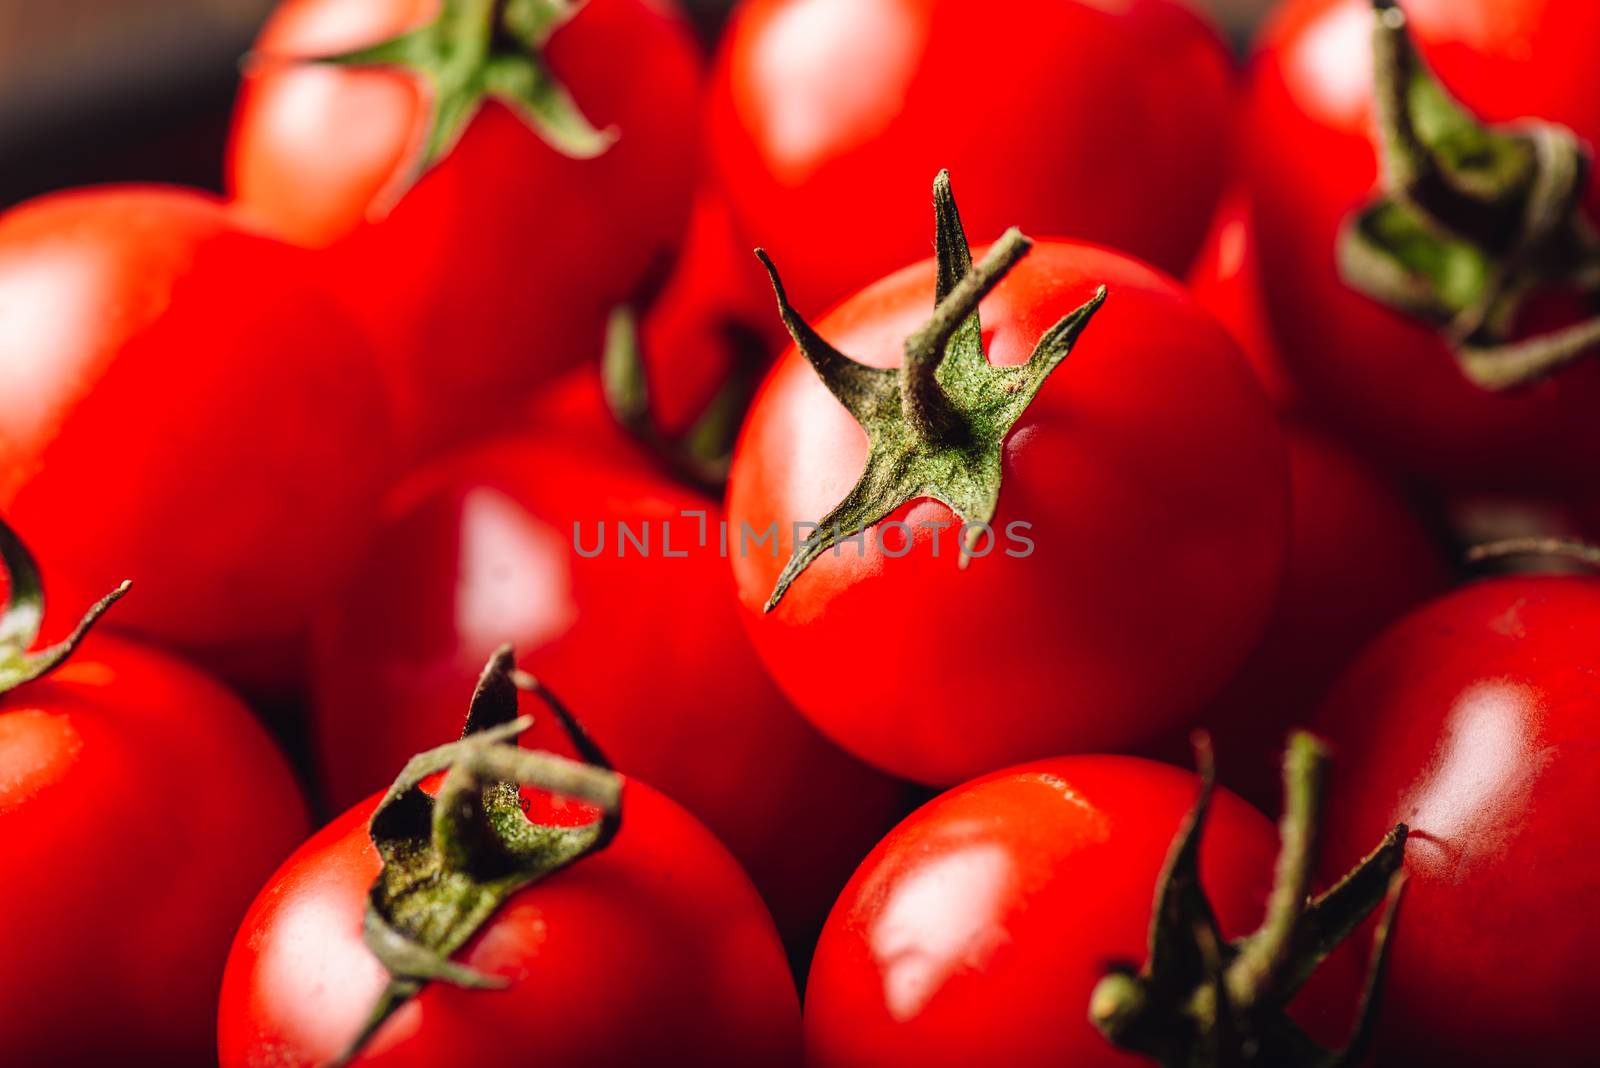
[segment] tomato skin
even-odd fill
[[[1371,81],[1371,6],[1368,0],[1293,0],[1280,8],[1257,47],[1244,136],[1245,172],[1258,223],[1263,278],[1271,321],[1287,368],[1306,397],[1386,461],[1452,488],[1519,488],[1587,481],[1600,458],[1600,435],[1591,416],[1600,400],[1600,365],[1589,358],[1525,390],[1492,394],[1469,383],[1436,333],[1349,288],[1336,274],[1336,235],[1345,218],[1371,197],[1378,173]],[[1451,93],[1485,122],[1503,123],[1531,117],[1564,124],[1592,145],[1600,142],[1600,99],[1579,76],[1600,61],[1600,8],[1586,0],[1405,0],[1403,5],[1417,49]],[[1591,218],[1600,217],[1600,183],[1591,175],[1585,202]]]
[[[240,701],[210,678],[166,655],[114,638],[95,635],[56,673],[0,697],[0,868],[9,874],[0,883],[0,1023],[8,1063],[42,1066],[203,1064],[212,1057],[215,1006],[230,938],[259,883],[308,832],[305,804],[286,764]]]
[[[1001,771],[948,791],[907,818],[867,857],[836,904],[819,944],[806,990],[805,1027],[808,1061],[813,1068],[1026,1065],[1094,1068],[1149,1063],[1113,1048],[1087,1021],[1090,992],[1109,963],[1143,961],[1155,885],[1175,832],[1195,799],[1198,779],[1171,766],[1135,758],[1095,755],[1055,758]],[[1259,922],[1277,846],[1269,821],[1235,796],[1219,790],[1207,823],[1201,854],[1202,877],[1226,938],[1246,933]],[[1353,1003],[1357,980],[1350,962],[1335,956],[1330,977],[1313,994],[1318,1001]]]
[[[1211,731],[1218,754],[1220,778],[1267,812],[1275,811],[1281,797],[1282,744],[1287,730],[1307,720],[1339,674],[1372,638],[1401,616],[1446,588],[1446,571],[1439,551],[1408,502],[1365,459],[1337,440],[1303,422],[1286,423],[1293,503],[1287,566],[1274,613],[1250,659],[1198,723]],[[1179,761],[1189,752],[1187,733],[1171,738],[1162,752]]]
[[[725,849],[681,808],[641,782],[627,781],[624,788],[622,830],[607,848],[515,894],[453,959],[477,970],[513,979],[505,990],[468,990],[434,982],[392,1016],[351,1064],[388,1067],[505,1063],[510,1056],[571,1068],[678,1063],[718,1066],[799,1064],[799,1007],[778,937],[753,888]],[[221,1068],[310,1068],[328,1063],[360,1029],[387,977],[361,939],[363,909],[381,865],[365,825],[379,797],[370,798],[344,814],[303,845],[268,882],[240,926],[224,980],[218,1023]]]
[[[1318,715],[1319,729],[1338,746],[1326,856],[1336,866],[1362,853],[1361,836],[1396,818],[1408,822],[1406,915],[1394,934],[1378,1048],[1387,1063],[1594,1064],[1591,1017],[1597,994],[1592,963],[1600,949],[1600,936],[1585,910],[1600,898],[1600,864],[1579,814],[1589,811],[1600,764],[1600,727],[1593,713],[1600,695],[1593,638],[1600,615],[1600,582],[1592,578],[1543,576],[1483,580],[1433,601],[1391,628],[1350,669]]]
[[[1217,318],[1238,343],[1265,390],[1280,410],[1296,408],[1301,404],[1275,346],[1263,297],[1258,239],[1247,191],[1237,186],[1230,190],[1219,204],[1206,238],[1185,280],[1197,302]]]
[[[210,197],[174,189],[125,187],[64,193],[32,201],[0,217],[0,512],[37,546],[57,604],[88,605],[126,577],[148,592],[120,607],[113,623],[216,664],[241,651],[286,642],[302,631],[312,605],[338,579],[370,529],[388,472],[389,413],[359,330],[307,282],[309,254],[244,230]]]
[[[846,494],[863,469],[867,436],[794,348],[783,355],[756,399],[735,454],[728,495],[732,563],[747,626],[775,680],[824,733],[875,765],[927,783],[947,783],[1043,754],[1120,748],[1151,740],[1185,720],[1222,686],[1256,639],[1278,588],[1287,527],[1287,471],[1280,434],[1266,402],[1231,340],[1176,285],[1150,268],[1105,249],[1042,240],[982,304],[983,335],[992,364],[1020,364],[1043,332],[1106,284],[1111,293],[1064,364],[1046,382],[1007,440],[992,552],[960,570],[953,535],[939,539],[928,524],[954,522],[947,506],[925,499],[899,508],[889,519],[923,525],[905,556],[888,558],[876,540],[823,553],[802,573],[773,612],[761,612],[794,542],[792,522],[817,522]],[[862,292],[816,324],[819,333],[841,351],[870,366],[897,366],[904,341],[930,315],[934,282],[932,261],[905,269]],[[1007,525],[1030,522],[1031,556],[1007,557]],[[778,525],[774,548],[737,544],[741,531],[759,532]]]
[[[672,272],[642,321],[640,335],[652,412],[662,430],[674,434],[688,431],[732,378],[738,375],[753,383],[788,342],[769,285],[748,241],[735,228],[724,194],[708,186],[697,195],[680,256]]]
[[[1189,7],[1169,0],[1133,0],[1115,5],[1074,0],[756,0],[739,8],[723,42],[713,79],[707,131],[712,159],[743,231],[772,254],[798,307],[819,310],[927,253],[926,183],[947,167],[960,188],[967,230],[974,242],[992,240],[1012,224],[1035,236],[1066,236],[1118,246],[1176,273],[1188,267],[1224,182],[1231,64],[1219,37]]]
[[[597,391],[585,381],[557,391],[561,404],[545,431],[500,440],[442,460],[397,489],[390,515],[364,563],[317,629],[313,734],[326,791],[340,805],[382,784],[409,755],[457,729],[463,701],[488,655],[503,642],[513,643],[520,662],[572,707],[620,770],[655,778],[714,831],[750,871],[790,944],[803,953],[852,868],[901,811],[901,785],[838,751],[796,713],[766,675],[740,627],[717,546],[718,506],[651,469],[616,431],[604,438]],[[648,522],[652,555],[617,555],[619,521],[637,533]],[[574,552],[574,523],[583,549],[593,551],[599,526],[605,526],[605,551],[589,560]],[[563,746],[552,721],[531,735],[549,749]],[[709,546],[698,547],[700,520],[679,513],[703,510]],[[671,559],[660,538],[663,520],[671,530]]]
[[[404,159],[425,113],[423,98],[409,76],[395,72],[327,67],[301,61],[378,41],[429,19],[437,4],[410,0],[290,0],[279,7],[257,44],[258,62],[245,76],[229,153],[230,190],[243,212],[291,240],[331,248],[343,293],[372,334],[390,366],[408,440],[417,451],[435,450],[509,417],[530,389],[599,353],[606,314],[665,266],[687,216],[694,175],[699,68],[696,46],[679,15],[659,0],[592,0],[550,38],[545,54],[548,64],[596,127],[614,126],[620,137],[603,155],[586,161],[565,158],[498,102],[486,103],[455,148],[376,223],[367,219]]]

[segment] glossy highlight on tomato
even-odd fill
[[[1373,38],[1375,15],[1371,0],[1293,0],[1277,9],[1256,46],[1243,134],[1242,165],[1255,215],[1268,313],[1286,368],[1306,399],[1390,464],[1450,487],[1499,489],[1568,486],[1588,480],[1600,455],[1600,435],[1591,416],[1600,400],[1600,364],[1589,357],[1526,388],[1492,392],[1467,380],[1434,325],[1410,318],[1360,293],[1340,277],[1336,253],[1341,227],[1372,196],[1380,173],[1374,95]],[[1583,79],[1600,58],[1600,8],[1586,0],[1402,0],[1406,25],[1420,55],[1449,93],[1482,122],[1512,125],[1532,118],[1566,126],[1591,147],[1600,142],[1600,100]],[[1546,294],[1525,313],[1527,329],[1557,327],[1575,317],[1559,294]],[[1580,203],[1590,221],[1600,219],[1600,184],[1591,172]]]
[[[621,831],[610,845],[512,896],[455,957],[461,964],[509,982],[502,989],[467,989],[435,981],[396,1011],[348,1064],[372,1068],[501,1063],[511,1049],[548,1063],[577,1068],[654,1063],[687,1063],[732,1067],[799,1064],[797,1000],[777,933],[748,880],[714,837],[677,805],[641,782],[624,782]],[[239,929],[224,981],[218,1023],[221,1068],[314,1068],[342,1053],[359,1030],[389,976],[362,940],[362,913],[381,862],[366,829],[377,796],[352,808],[306,842],[267,883]],[[587,808],[542,793],[531,799],[538,819],[589,819]]]
[[[797,306],[817,312],[927,253],[925,182],[938,168],[949,168],[961,183],[972,240],[990,241],[1011,224],[1032,235],[1069,237],[1116,246],[1173,272],[1182,272],[1198,248],[1225,177],[1231,64],[1220,38],[1189,5],[1171,0],[1131,0],[1113,5],[1084,0],[759,0],[739,6],[721,46],[712,85],[707,132],[712,160],[745,237],[768,250],[783,270]]]
[[[1126,757],[1082,756],[1046,760],[994,773],[944,793],[906,819],[868,856],[838,901],[820,940],[805,997],[807,1055],[813,1068],[890,1068],[1021,1064],[1086,1068],[1148,1063],[1108,1045],[1085,1016],[1091,993],[1108,966],[1143,960],[1155,889],[1172,841],[1196,797],[1198,779],[1168,765]],[[1201,876],[1225,937],[1244,934],[1260,919],[1277,847],[1271,823],[1236,796],[1220,790],[1214,798],[1200,854]],[[1308,989],[1298,1012],[1313,1029],[1353,1002],[1358,979],[1349,961],[1335,956],[1323,985]]]
[[[1436,599],[1405,618],[1375,641],[1342,679],[1316,718],[1316,727],[1338,747],[1327,857],[1335,867],[1359,855],[1388,820],[1405,820],[1412,828],[1406,851],[1408,920],[1398,926],[1390,959],[1378,1049],[1384,1063],[1583,1064],[1594,1058],[1588,1023],[1597,994],[1592,963],[1600,948],[1600,936],[1588,913],[1600,894],[1600,862],[1585,824],[1600,767],[1600,681],[1594,637],[1600,616],[1600,579],[1549,575],[1488,578]]]
[[[1266,400],[1231,340],[1177,285],[1153,269],[1107,249],[1041,240],[981,304],[982,333],[990,365],[1020,365],[1043,334],[1106,286],[1104,303],[1005,439],[990,549],[962,566],[950,507],[925,497],[899,507],[859,545],[836,544],[810,563],[772,611],[764,610],[797,537],[795,523],[819,523],[859,479],[867,453],[868,436],[795,348],[783,355],[755,400],[737,449],[729,481],[728,516],[735,538],[776,528],[773,541],[732,545],[730,555],[747,626],[773,678],[824,733],[878,767],[928,783],[948,783],[1028,758],[1140,745],[1179,725],[1219,689],[1256,641],[1278,587],[1286,537],[1289,489],[1282,440]],[[833,348],[870,367],[897,367],[907,338],[926,322],[933,307],[935,264],[924,261],[869,287],[815,324]],[[1020,521],[1031,552],[1005,533]],[[910,543],[903,542],[890,523],[910,524]]]
[[[595,0],[573,5],[542,47],[540,58],[588,122],[615,139],[593,158],[572,158],[546,141],[517,111],[496,99],[486,100],[448,153],[395,199],[395,183],[414,166],[434,102],[422,78],[399,70],[317,63],[313,60],[370,45],[426,24],[441,13],[441,0],[286,0],[268,20],[246,70],[228,153],[229,188],[241,211],[265,228],[301,244],[328,249],[330,278],[376,340],[400,404],[405,439],[414,451],[431,452],[513,416],[530,391],[574,365],[597,358],[611,305],[640,295],[666,268],[687,217],[695,171],[695,116],[700,77],[695,43],[677,11],[658,0]]]
[[[0,871],[0,1026],[7,1063],[52,1068],[104,1062],[148,1067],[205,1063],[213,1056],[216,1003],[229,944],[239,919],[262,880],[308,832],[305,803],[284,759],[238,699],[209,677],[149,647],[95,634],[55,673],[0,696]]]
[[[1390,624],[1446,587],[1447,573],[1440,549],[1407,498],[1361,455],[1309,423],[1291,420],[1285,423],[1293,497],[1288,558],[1276,606],[1259,644],[1233,680],[1196,720],[1211,733],[1222,756],[1221,780],[1267,812],[1276,811],[1281,791],[1281,744],[1286,730],[1309,719],[1337,677],[1366,644]],[[1161,753],[1177,761],[1189,753],[1189,739],[1175,732]]]
[[[740,627],[718,541],[721,510],[714,500],[669,478],[609,420],[594,375],[564,382],[530,412],[528,431],[479,445],[435,462],[395,490],[386,521],[361,566],[322,618],[316,641],[313,734],[322,780],[332,801],[346,805],[385,783],[410,755],[457,728],[461,703],[488,654],[504,642],[516,646],[520,664],[560,694],[623,772],[652,778],[713,830],[748,869],[802,960],[835,894],[859,860],[901,811],[901,785],[838,750],[801,718],[766,675]],[[545,747],[563,748],[551,723],[532,732]]]
[[[364,337],[335,304],[306,279],[315,273],[309,254],[249,231],[210,195],[157,187],[110,187],[57,194],[26,203],[0,216],[0,511],[37,549],[57,604],[87,605],[126,577],[150,592],[123,605],[113,625],[186,652],[232,676],[271,683],[294,674],[293,649],[315,604],[350,565],[373,523],[390,468],[389,415]]]

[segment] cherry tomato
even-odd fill
[[[1600,897],[1600,863],[1584,821],[1600,771],[1600,673],[1593,639],[1600,621],[1600,581],[1587,577],[1533,576],[1482,580],[1431,602],[1385,632],[1345,675],[1318,716],[1318,728],[1338,746],[1327,854],[1336,865],[1359,855],[1389,819],[1408,822],[1406,914],[1395,931],[1378,1045],[1385,1062],[1481,1065],[1593,1063],[1591,1012],[1598,995],[1592,961],[1600,950],[1600,934],[1587,912]]]
[[[502,643],[513,643],[524,666],[563,697],[623,771],[653,777],[715,832],[750,871],[796,952],[802,954],[847,875],[900,811],[901,786],[838,751],[801,719],[768,679],[739,625],[718,547],[720,508],[656,470],[605,421],[595,385],[586,379],[561,388],[537,418],[547,429],[489,443],[440,461],[396,489],[386,523],[354,577],[317,629],[314,737],[324,783],[334,803],[344,804],[383,784],[409,755],[449,732],[486,656]],[[558,749],[561,741],[539,729],[533,736]],[[621,525],[650,548],[624,541]]]
[[[1175,835],[1196,797],[1197,779],[1167,765],[1127,757],[1081,756],[1046,760],[986,776],[943,794],[902,822],[865,860],[834,907],[817,949],[806,992],[805,1034],[810,1063],[816,1068],[915,1065],[920,1068],[1006,1064],[1094,1068],[1148,1063],[1111,1047],[1086,1018],[1091,994],[1109,964],[1143,960],[1155,888]],[[1259,919],[1272,872],[1276,836],[1267,820],[1236,797],[1222,790],[1215,795],[1200,849],[1200,875],[1225,938],[1247,933]],[[1299,1014],[1312,1020],[1353,1004],[1357,978],[1350,959],[1336,957]]]
[[[213,1049],[215,1007],[230,938],[260,882],[307,833],[305,804],[286,764],[241,702],[211,678],[168,656],[131,642],[94,634],[50,675],[19,685],[9,671],[32,639],[8,613],[0,642],[0,871],[0,1026],[7,1063],[52,1068],[89,1064],[164,1065],[207,1063]],[[122,609],[152,591],[129,596]]]
[[[735,230],[723,194],[707,188],[697,196],[682,250],[673,272],[647,310],[639,329],[641,350],[649,381],[650,406],[663,432],[687,432],[731,382],[747,380],[753,385],[788,341],[780,322],[772,313],[771,292],[748,243]]]
[[[730,554],[749,632],[777,683],[826,734],[875,765],[928,783],[944,783],[1052,752],[1112,749],[1151,740],[1182,722],[1220,689],[1254,643],[1277,591],[1288,522],[1287,477],[1282,441],[1267,403],[1226,333],[1168,278],[1120,254],[1077,244],[1041,241],[983,301],[981,330],[990,369],[1021,366],[1040,339],[1057,338],[1063,316],[1077,316],[1082,335],[991,454],[994,468],[944,456],[960,472],[944,490],[911,491],[855,544],[826,545],[783,593],[809,523],[826,526],[868,464],[868,434],[795,348],[782,357],[756,398],[735,454],[729,485]],[[933,307],[936,264],[924,261],[869,287],[817,323],[817,331],[835,350],[869,368],[894,368]],[[955,533],[970,516],[945,503],[998,476],[997,508],[969,556]],[[1083,327],[1101,284],[1109,294]]]
[[[1434,324],[1393,310],[1352,287],[1341,274],[1338,252],[1343,227],[1374,197],[1380,162],[1373,55],[1375,14],[1370,0],[1291,0],[1280,8],[1257,46],[1245,137],[1246,175],[1258,225],[1262,275],[1272,326],[1286,365],[1300,390],[1350,436],[1366,443],[1387,461],[1452,486],[1505,488],[1588,480],[1600,456],[1600,435],[1591,416],[1600,400],[1600,367],[1591,359],[1568,367],[1526,388],[1489,391],[1468,380]],[[1482,123],[1514,125],[1531,118],[1564,125],[1590,146],[1600,140],[1600,99],[1584,77],[1600,60],[1600,7],[1587,0],[1402,0],[1405,23],[1422,61],[1471,116]],[[1535,301],[1519,320],[1522,330],[1559,325],[1571,318]],[[1600,204],[1600,185],[1591,172],[1583,199],[1591,220]]]
[[[929,175],[947,166],[963,185],[973,240],[990,241],[1012,223],[1035,235],[1058,235],[1111,244],[1180,273],[1198,248],[1224,181],[1230,87],[1229,57],[1216,33],[1188,5],[1167,0],[1128,0],[1114,4],[1077,0],[756,0],[739,8],[721,47],[710,102],[708,136],[713,161],[742,230],[782,266],[797,306],[820,311],[863,286],[927,254],[924,189]]]
[[[312,607],[337,582],[373,525],[388,471],[388,412],[361,333],[308,281],[310,254],[243,230],[209,197],[174,189],[118,188],[60,194],[27,203],[0,217],[0,512],[37,545],[61,603],[88,603],[118,581],[130,577],[150,592],[125,604],[114,623],[238,675],[280,676],[288,669],[282,650],[303,631]]]
[[[1300,422],[1286,425],[1293,502],[1287,567],[1276,607],[1259,645],[1231,684],[1198,719],[1213,735],[1223,759],[1221,778],[1266,811],[1273,811],[1280,796],[1279,770],[1283,730],[1310,717],[1330,685],[1367,642],[1389,624],[1445,587],[1446,575],[1440,554],[1407,501],[1363,458],[1323,432]],[[1186,741],[1169,743],[1163,753],[1179,759],[1185,751]]]
[[[571,1068],[642,1064],[793,1065],[799,1062],[798,1005],[779,941],[754,889],[725,849],[684,810],[639,781],[623,785],[621,833],[604,849],[514,894],[454,957],[471,969],[510,981],[503,989],[469,989],[433,981],[391,1016],[349,1063],[368,1067],[514,1063],[518,1058]],[[366,828],[378,797],[352,808],[304,844],[268,882],[240,926],[224,980],[218,1023],[221,1068],[310,1068],[327,1064],[357,1035],[389,976],[362,940],[363,909],[382,864]],[[535,807],[561,804],[541,794]]]
[[[1258,241],[1247,193],[1238,187],[1230,191],[1219,205],[1203,245],[1187,277],[1188,287],[1198,302],[1216,317],[1236,340],[1271,398],[1281,408],[1294,408],[1298,403],[1292,382],[1282,364],[1273,338],[1263,297]]]
[[[509,418],[529,389],[599,352],[605,315],[664,268],[687,216],[694,173],[699,66],[695,42],[679,15],[660,0],[591,0],[585,4],[496,5],[467,0],[285,0],[269,20],[246,71],[229,152],[230,189],[244,211],[263,225],[307,246],[330,246],[341,290],[378,340],[392,371],[410,443],[425,450],[482,430],[486,421]],[[461,20],[512,19],[513,9],[558,17],[542,47],[512,49],[502,62],[529,64],[566,91],[565,111],[576,123],[592,126],[588,146],[564,155],[522,110],[491,94],[469,118],[456,143],[434,146],[428,137],[450,98],[420,75],[381,66],[309,62],[434,26],[441,15]],[[407,189],[421,151],[448,149]],[[511,41],[516,27],[494,25],[493,42]]]

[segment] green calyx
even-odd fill
[[[384,865],[370,890],[364,921],[364,941],[391,976],[369,1017],[338,1063],[355,1056],[388,1017],[433,980],[475,989],[503,987],[505,981],[449,960],[515,892],[607,846],[620,828],[621,780],[569,712],[531,676],[517,670],[509,646],[494,653],[478,682],[462,739],[410,759],[374,812],[368,829]],[[538,693],[566,729],[583,761],[520,748],[515,740],[533,721],[518,715],[518,692],[525,689]],[[602,813],[596,821],[579,827],[546,826],[530,821],[521,805],[521,784],[595,805]],[[420,784],[438,772],[447,772],[435,796],[429,797]]]
[[[43,650],[30,652],[38,636],[44,616],[44,599],[42,583],[36,561],[29,550],[7,523],[0,519],[0,559],[8,578],[8,592],[4,605],[0,607],[0,695],[41,677],[59,667],[76,649],[105,612],[129,590],[131,583],[125,581],[90,608],[67,638]]]
[[[1307,733],[1297,732],[1290,737],[1284,761],[1285,804],[1280,826],[1281,848],[1263,923],[1253,934],[1224,942],[1200,881],[1198,853],[1215,782],[1209,741],[1197,735],[1196,748],[1202,784],[1198,799],[1174,841],[1155,894],[1147,959],[1141,970],[1108,973],[1091,994],[1088,1019],[1115,1045],[1147,1056],[1168,1068],[1342,1068],[1360,1063],[1375,1021],[1390,934],[1403,883],[1402,864],[1407,827],[1398,824],[1371,853],[1326,893],[1310,896],[1328,759],[1327,748]],[[1377,928],[1367,981],[1351,1038],[1342,1050],[1324,1049],[1300,1029],[1286,1013],[1289,1003],[1325,958],[1380,904],[1386,906]]]
[[[658,425],[652,408],[636,310],[628,304],[616,305],[608,319],[601,364],[602,384],[607,405],[616,421],[676,479],[717,496],[725,484],[735,438],[759,379],[753,370],[761,365],[764,346],[760,339],[748,336],[739,324],[728,323],[723,340],[736,356],[726,379],[693,424],[682,435],[670,435]]]
[[[380,211],[392,205],[412,184],[451,152],[484,102],[491,99],[506,105],[555,150],[576,160],[600,156],[617,139],[615,130],[596,130],[546,64],[541,53],[551,36],[580,10],[583,0],[441,0],[439,13],[432,21],[414,30],[351,52],[316,58],[315,62],[361,67],[380,67],[402,70],[420,79],[429,91],[427,125],[418,151],[381,199]]]
[[[1409,37],[1406,18],[1396,0],[1375,0],[1374,71],[1382,166],[1381,194],[1346,220],[1337,245],[1339,271],[1346,283],[1376,300],[1434,325],[1455,353],[1464,375],[1484,389],[1501,390],[1530,384],[1600,346],[1600,315],[1544,334],[1512,341],[1520,312],[1531,295],[1553,290],[1582,294],[1600,312],[1600,236],[1583,216],[1580,205],[1592,163],[1586,149],[1569,129],[1533,120],[1494,128],[1481,123],[1450,96],[1419,57]]]
[[[995,515],[1001,481],[1001,462],[1005,438],[1052,371],[1063,361],[1106,297],[1106,287],[1043,334],[1026,364],[1003,367],[989,364],[982,341],[978,304],[1030,250],[1032,242],[1014,228],[1007,231],[975,266],[945,171],[934,182],[937,279],[934,312],[928,323],[906,340],[903,362],[899,369],[874,368],[855,362],[825,341],[791,308],[777,270],[763,251],[756,252],[769,273],[785,327],[825,385],[867,432],[870,450],[860,480],[797,546],[780,574],[764,610],[771,611],[802,572],[828,548],[878,522],[912,499],[929,498],[945,503],[970,532],[961,547],[960,565],[967,566],[971,544]]]

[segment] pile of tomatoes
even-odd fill
[[[223,194],[137,185],[62,190],[0,213],[0,1060],[9,1065],[940,1065],[1600,1065],[1586,1013],[1600,998],[1600,822],[1600,464],[1600,7],[1591,0],[1282,0],[1241,64],[1185,0],[743,0],[708,52],[672,0],[282,0],[242,65]]]

